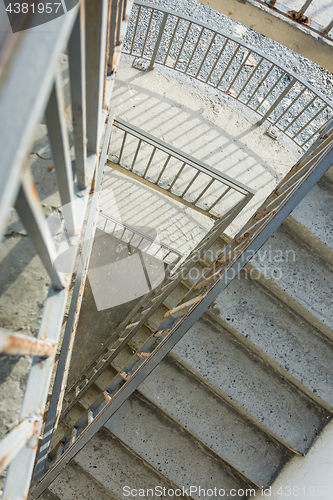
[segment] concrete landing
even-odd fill
[[[133,59],[123,54],[113,94],[113,103],[116,115],[132,124],[257,191],[256,195],[227,231],[229,235],[235,234],[249,218],[257,207],[267,196],[302,154],[292,141],[280,137],[277,141],[265,134],[266,125],[259,127],[256,122],[258,118],[246,108],[238,105],[221,92],[208,88],[199,82],[168,69],[157,66],[151,72],[142,72],[131,67]],[[108,169],[105,174],[103,187],[109,188],[115,186],[117,204],[124,221],[132,224],[138,223],[138,216],[141,223],[151,224],[168,240],[168,234],[163,229],[166,219],[173,224],[173,231],[177,231],[184,222],[176,223],[184,214],[198,221],[198,226],[207,225],[192,209],[180,206],[179,215],[172,213],[171,218],[159,208],[149,209],[143,195],[138,198],[138,188],[131,192],[129,180],[122,180],[120,174]],[[110,153],[114,152],[111,139]],[[170,202],[166,199],[163,205]]]

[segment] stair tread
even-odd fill
[[[93,478],[92,482],[97,482],[101,488],[105,489],[114,496],[109,498],[124,498],[124,492],[123,487],[128,485],[132,488],[139,489],[155,488],[156,484],[167,489],[174,489],[176,485],[132,450],[126,444],[115,435],[110,434],[105,428],[99,430],[81,451],[76,455],[73,464],[77,463],[80,467],[82,471],[86,471]],[[148,497],[154,499],[160,498],[160,494],[155,494]],[[92,494],[89,498],[99,499],[101,496]],[[176,500],[176,495],[171,495],[172,500]],[[110,500],[107,496],[105,500]],[[62,478],[62,474],[58,477]]]
[[[292,297],[316,317],[329,327],[333,329],[333,313],[332,304],[333,282],[333,272],[325,262],[301,243],[298,238],[292,235],[281,226],[250,261],[255,266],[268,277],[274,281]]]
[[[226,321],[241,334],[245,336],[264,353],[288,371],[298,380],[311,390],[316,392],[333,407],[333,373],[331,369],[333,354],[333,346],[331,341],[318,333],[313,327],[294,314],[267,293],[261,286],[256,284],[255,280],[246,279],[246,275],[242,274],[228,286],[215,302],[220,310],[219,316]]]
[[[327,413],[317,406],[308,398],[285,380],[262,360],[239,344],[231,335],[224,330],[216,328],[209,322],[200,319],[187,333],[173,350],[178,356],[250,413],[300,453],[305,453],[318,433],[328,421]]]
[[[300,202],[293,211],[291,215],[322,241],[331,248],[333,248],[333,224],[332,220],[333,206],[333,190],[331,185],[323,180],[320,180]]]
[[[229,471],[222,461],[202,448],[195,440],[190,438],[162,413],[157,414],[154,407],[150,404],[133,394],[121,407],[105,425],[115,435],[133,449],[154,467],[178,486],[200,484],[204,489],[213,486],[226,489],[246,487],[246,483]],[[131,432],[127,432],[130,427]]]
[[[140,386],[139,390],[164,409],[174,418],[205,442],[210,447],[254,482],[260,485],[268,485],[292,454],[290,453],[247,419],[241,415],[233,408],[193,377],[190,372],[180,367],[169,359],[165,359],[155,369],[152,376],[148,377]]]

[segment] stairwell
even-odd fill
[[[332,324],[333,248],[331,215],[333,206],[332,175],[328,172],[298,206],[209,309],[97,434],[89,442],[40,498],[55,499],[92,498],[111,499],[141,496],[152,498],[186,496],[190,498],[232,496],[237,499],[263,495],[261,489],[269,488],[287,463],[295,457],[305,456],[333,415],[332,390],[333,328]],[[96,398],[100,396],[112,378],[161,322],[165,313],[177,304],[191,286],[189,280],[183,280],[68,414],[59,424],[55,442],[69,429]],[[221,253],[231,238],[224,233],[213,245],[214,256]],[[211,253],[207,253],[196,266],[200,275],[211,262]],[[79,353],[80,324],[77,339]]]

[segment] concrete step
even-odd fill
[[[139,390],[162,408],[170,415],[197,436],[224,459],[258,486],[268,486],[283,466],[291,458],[292,453],[239,412],[224,399],[218,396],[216,392],[203,383],[182,365],[167,357],[157,367],[152,374],[140,385]]]
[[[246,273],[241,273],[218,298],[215,303],[219,310],[217,315],[223,320],[222,325],[230,329],[234,329],[285,370],[302,385],[302,390],[306,389],[322,399],[318,402],[327,408],[333,410],[333,372],[331,368],[333,351],[333,342],[305,320],[303,319],[272,295],[257,281],[248,279]]]
[[[277,436],[292,449],[300,453],[306,453],[314,440],[331,416],[331,412],[325,409],[296,386],[293,382],[293,377],[289,376],[285,377],[272,366],[268,357],[266,357],[247,340],[241,341],[232,333],[211,321],[202,318],[195,324],[173,350],[181,359],[249,413],[257,420],[264,423],[271,433]],[[153,330],[160,321],[167,309],[161,306],[151,318],[151,327]],[[127,355],[123,352],[124,359],[119,358],[120,363],[126,362]],[[138,344],[144,342],[143,337]]]
[[[314,439],[326,424],[330,415],[327,411],[318,406],[279,373],[273,370],[271,366],[228,332],[217,325],[202,319],[195,324],[173,350],[177,355],[215,385],[230,398],[235,401],[259,421],[264,422],[266,426],[299,453],[306,453]]]
[[[128,496],[128,488],[137,490],[136,496],[140,496],[137,491],[151,489],[149,498],[156,499],[161,497],[160,491],[155,489],[156,485],[170,492],[178,487],[170,481],[116,436],[104,427],[99,431],[75,457],[51,486],[50,490],[64,500],[75,498],[110,500],[115,500],[121,498],[135,498],[134,492]],[[73,425],[83,410],[78,404],[62,423],[56,434],[66,433],[69,425]],[[169,494],[172,500],[179,498],[174,494]],[[84,400],[85,406],[88,400]],[[70,496],[73,490],[74,495]],[[180,498],[185,498],[182,494]],[[94,387],[95,395],[97,392]]]
[[[229,400],[213,386],[208,384],[206,380],[174,355],[170,354],[157,366],[152,375],[147,378],[139,387],[138,392],[148,398],[150,403],[157,406],[178,422],[185,429],[189,430],[223,459],[257,485],[268,486],[281,468],[289,460],[293,453],[268,432],[240,407]],[[109,368],[101,375],[96,383],[101,390],[105,389],[109,382],[114,377],[115,370]],[[150,335],[149,329],[145,332],[141,328],[141,337],[136,348]],[[123,350],[122,363],[126,362],[132,355],[133,350],[128,348],[126,358]],[[116,368],[121,369],[121,362]]]
[[[77,499],[88,500],[94,499],[103,500],[117,500],[122,497],[117,495],[110,489],[97,480],[91,472],[94,467],[95,466],[81,467],[78,462],[72,461],[62,472],[50,486],[39,498],[43,500],[73,500]],[[29,495],[29,500],[34,500],[33,495]],[[83,461],[81,457],[79,461]],[[98,474],[94,471],[95,475]],[[90,463],[92,463],[90,458]]]
[[[326,245],[332,249],[333,249],[333,223],[332,219],[333,207],[333,185],[322,178],[311,190],[307,195],[297,206],[293,211],[291,215],[295,219]]]
[[[228,494],[231,489],[251,489],[256,486],[244,478],[244,476],[224,462],[219,455],[202,442],[188,430],[167,414],[137,390],[121,407],[105,425],[107,429],[144,460],[179,488],[199,485],[206,490],[210,488],[224,489]],[[87,392],[82,403],[87,408],[96,395],[96,385]],[[198,491],[190,495],[194,498],[199,498]],[[211,498],[218,498],[216,492]],[[242,495],[236,495],[235,498],[242,498]]]
[[[292,297],[328,327],[333,329],[333,315],[332,304],[333,282],[333,269],[320,257],[302,243],[299,238],[291,233],[283,227],[280,227],[274,234],[251,260],[251,263],[267,276],[274,281]]]

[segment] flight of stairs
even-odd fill
[[[218,298],[215,303],[191,329],[98,433],[65,469],[41,498],[48,499],[108,499],[125,498],[123,487],[128,486],[137,490],[159,487],[169,489],[197,486],[207,489],[241,490],[234,498],[247,498],[246,490],[268,487],[294,454],[306,454],[314,441],[331,417],[333,410],[333,226],[331,216],[333,212],[333,185],[330,171],[309,193],[240,274]],[[57,433],[59,438],[104,389],[110,379],[158,325],[166,311],[175,305],[191,285],[185,279],[122,352],[60,424]],[[222,251],[228,240],[225,236],[212,246],[215,253]],[[201,270],[209,263],[204,259],[196,265]],[[191,498],[198,499],[199,495],[192,490]],[[148,498],[160,498],[158,492]]]

